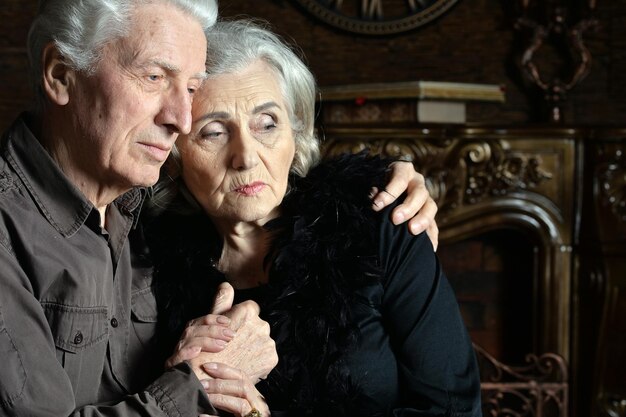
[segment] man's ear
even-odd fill
[[[75,76],[75,71],[67,65],[64,59],[53,42],[51,42],[44,47],[42,55],[43,77],[43,88],[50,101],[58,105],[66,105],[69,101],[70,96],[69,91],[70,85]]]

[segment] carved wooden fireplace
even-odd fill
[[[612,207],[624,203],[624,195],[615,197],[614,189],[625,193],[624,159],[612,165],[606,161],[606,146],[621,148],[626,132],[558,127],[489,127],[422,125],[408,117],[391,123],[386,117],[394,106],[380,107],[370,120],[349,118],[354,106],[363,104],[326,102],[322,107],[320,131],[324,138],[324,156],[367,149],[371,152],[411,159],[427,179],[432,194],[439,206],[440,245],[439,256],[454,288],[480,360],[484,415],[543,416],[588,415],[592,406],[596,416],[601,402],[619,401],[626,396],[618,382],[612,384],[613,399],[604,399],[603,383],[619,379],[607,365],[602,353],[609,349],[613,354],[626,344],[608,336],[606,323],[618,321],[623,327],[625,319],[616,319],[626,303],[614,301],[607,306],[604,301],[611,289],[623,285],[615,275],[623,269],[623,260],[610,260],[623,255],[623,246],[614,243],[607,253],[602,242],[608,225],[615,227],[607,233],[624,233],[624,223],[611,220]],[[612,193],[613,206],[599,198],[602,192]],[[609,192],[602,181],[608,174],[613,182]],[[579,242],[592,229],[595,238]],[[603,164],[609,164],[613,170],[597,170]],[[614,357],[610,362],[622,367]]]
[[[407,128],[366,127],[326,127],[325,154],[332,154],[369,148],[372,152],[409,158],[427,178],[431,192],[439,206],[438,223],[441,230],[439,255],[457,295],[463,315],[481,360],[485,412],[525,405],[533,410],[553,408],[566,415],[568,403],[568,370],[570,334],[570,288],[574,183],[570,174],[575,164],[575,142],[565,139],[567,132],[535,132],[531,140],[527,131],[467,128]],[[550,383],[551,390],[533,392],[538,381]],[[545,353],[557,355],[540,356]]]

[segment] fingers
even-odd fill
[[[434,251],[436,252],[438,247],[438,243],[439,229],[435,221],[434,223],[433,221],[426,231],[428,236],[432,243]]]
[[[388,183],[383,190],[373,189],[373,209],[379,211],[393,202],[408,189],[412,181],[425,181],[422,175],[416,172],[411,162],[402,161],[398,161],[391,164],[391,177]],[[401,222],[411,217],[413,215],[405,217]]]
[[[405,216],[410,215],[411,217],[408,223],[409,230],[414,236],[426,230],[434,224],[435,224],[435,217],[438,210],[437,203],[425,193],[426,198],[422,201],[422,196],[415,195],[415,199],[409,194],[406,198],[392,213],[392,221],[396,224],[400,224],[395,220],[396,210],[402,210]]]
[[[383,191],[374,190],[376,194],[374,201],[375,209],[379,209],[391,203],[400,195],[406,191],[406,196],[403,202],[393,209],[391,219],[393,223],[397,225],[409,220],[408,225],[410,232],[415,235],[427,231],[435,249],[438,244],[438,228],[435,221],[435,216],[438,209],[436,203],[431,197],[427,188],[425,178],[415,171],[411,163],[403,162],[395,162],[392,166],[392,178]]]
[[[247,321],[251,319],[259,316],[260,312],[260,308],[258,304],[253,301],[250,300],[234,305],[228,312],[224,313],[231,321],[230,328],[236,331]]]
[[[232,304],[234,299],[234,288],[227,282],[222,282],[218,287],[211,312],[213,314],[223,314],[232,308]]]
[[[208,362],[217,362],[228,365],[241,370],[255,383],[268,375],[278,362],[278,357],[274,340],[270,336],[270,325],[257,316],[251,318],[246,319],[240,328],[236,331],[236,335],[221,352],[213,353],[201,352],[197,357],[190,361],[192,368],[196,374],[202,376],[203,371],[197,369],[202,364]]]
[[[197,356],[201,352],[201,348],[197,346],[187,346],[182,348],[177,348],[174,354],[167,359],[165,363],[165,368],[168,369],[182,362],[191,360]]]
[[[201,382],[210,400],[214,407],[242,416],[246,415],[254,408],[261,412],[262,416],[269,416],[269,410],[261,394],[257,391],[252,382],[242,370],[219,363],[208,363],[203,365],[203,370],[212,378],[202,380]]]
[[[172,356],[165,363],[166,368],[172,367],[181,362],[190,360],[194,358],[201,352],[219,352],[223,350],[228,342],[234,338],[235,332],[228,327],[231,321],[227,317],[210,314],[194,320],[188,323]]]

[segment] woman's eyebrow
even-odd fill
[[[253,108],[253,114],[254,114],[267,110],[267,109],[275,107],[280,108],[280,107],[276,102],[272,101],[265,103],[260,105]]]
[[[230,113],[224,112],[219,111],[217,112],[213,112],[205,114],[201,116],[192,123],[195,123],[203,120],[210,119],[230,119],[231,117]]]

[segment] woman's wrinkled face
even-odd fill
[[[192,109],[192,126],[190,134],[179,138],[177,144],[182,160],[182,177],[190,191],[209,216],[217,223],[257,222],[262,225],[277,214],[277,210],[286,192],[290,167],[294,157],[295,145],[287,108],[275,72],[264,62],[259,60],[239,72],[213,77],[207,80],[195,97]]]

